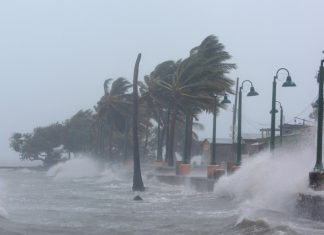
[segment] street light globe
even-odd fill
[[[282,87],[296,87],[296,84],[293,82],[292,81],[291,77],[288,75],[285,82],[283,83]]]
[[[278,111],[279,110],[275,109],[275,113],[278,113]],[[269,113],[270,113],[271,115],[272,111],[271,109]]]
[[[250,90],[247,95],[248,96],[255,96],[259,95],[258,92],[256,92],[254,87],[252,86],[251,85]]]
[[[228,99],[228,95],[226,94],[225,93],[224,98],[221,103],[224,104],[229,104],[232,102]]]
[[[318,100],[318,98],[315,102],[315,103],[312,104],[313,109],[314,108],[318,108],[318,102],[319,104]]]

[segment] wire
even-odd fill
[[[248,118],[244,115],[243,114],[243,119],[248,121],[248,122],[252,123],[252,122],[261,126],[268,126],[271,124],[258,122],[249,118]]]
[[[256,128],[264,127],[268,127],[271,125],[268,123],[262,123],[251,119],[244,115],[242,115],[242,120],[243,122],[251,127]],[[292,122],[294,121],[296,117],[299,118],[299,116],[303,114],[310,108],[312,108],[312,104],[308,104],[307,106],[303,108],[301,112],[300,112],[296,115],[294,115],[294,117],[287,121],[287,123]],[[311,103],[313,103],[317,100],[317,96],[316,99],[315,97]],[[313,122],[312,121],[304,119],[306,120],[304,121],[311,122]]]
[[[294,118],[292,118],[287,122],[291,122],[295,120],[295,117],[298,117],[305,113],[309,108],[312,108],[312,104],[308,104],[302,111],[297,114],[292,117]]]
[[[271,125],[264,123],[262,123],[258,122],[246,117],[247,116],[241,115],[243,116],[242,118],[244,122],[253,127],[261,127],[259,126],[263,127],[267,127]]]

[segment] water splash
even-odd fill
[[[65,162],[60,163],[52,167],[47,171],[46,176],[52,177],[56,180],[73,179],[83,179],[96,177],[95,183],[103,183],[114,182],[130,178],[130,173],[132,172],[127,171],[123,165],[115,164],[107,164],[109,163],[104,164],[101,162],[96,160],[89,157],[83,156],[84,157],[74,158]]]
[[[241,168],[231,176],[222,177],[216,185],[215,192],[218,196],[228,196],[233,198],[239,202],[244,217],[250,217],[257,210],[264,209],[282,211],[293,210],[298,193],[304,192],[308,190],[308,174],[313,166],[315,158],[315,154],[312,148],[296,148],[297,149],[282,150],[278,151],[273,155],[268,152],[262,152],[257,156],[244,161]]]
[[[120,181],[124,179],[131,179],[130,171],[129,173],[126,169],[119,165],[106,165],[104,170],[101,172],[100,177],[97,181],[97,183],[106,183],[111,182]]]
[[[8,218],[8,213],[6,209],[5,208],[5,202],[8,198],[5,182],[1,179],[0,180],[0,218]]]
[[[53,177],[56,179],[72,179],[83,178],[99,176],[102,172],[102,168],[99,163],[94,160],[91,159],[86,157],[81,157],[79,158],[75,158],[58,164],[50,168],[47,172],[47,176]]]

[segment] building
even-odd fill
[[[270,137],[270,128],[264,128],[260,130],[260,134],[242,134],[242,158],[246,157],[251,156],[269,147]],[[283,145],[287,146],[292,145],[290,146],[296,145],[299,141],[304,141],[306,137],[310,136],[313,132],[313,126],[302,124],[287,124],[287,123],[283,125],[283,135],[282,139]],[[216,160],[217,164],[221,164],[223,162],[227,162],[236,161],[237,144],[233,142],[231,138],[216,138]],[[202,164],[207,165],[210,163],[211,157],[211,153],[212,139],[208,138],[202,141],[200,146],[201,150],[202,160]],[[280,140],[279,133],[280,129],[276,129],[276,135],[275,139],[276,145],[280,144]]]

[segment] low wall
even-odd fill
[[[300,193],[297,202],[296,209],[297,215],[305,218],[320,221],[324,221],[324,195],[315,195]]]
[[[173,175],[154,175],[154,177],[158,179],[161,182],[166,183],[172,185],[182,185],[187,186],[199,192],[212,192],[214,189],[214,185],[216,181],[217,180],[211,179],[207,179],[207,177],[195,177],[191,176]]]

